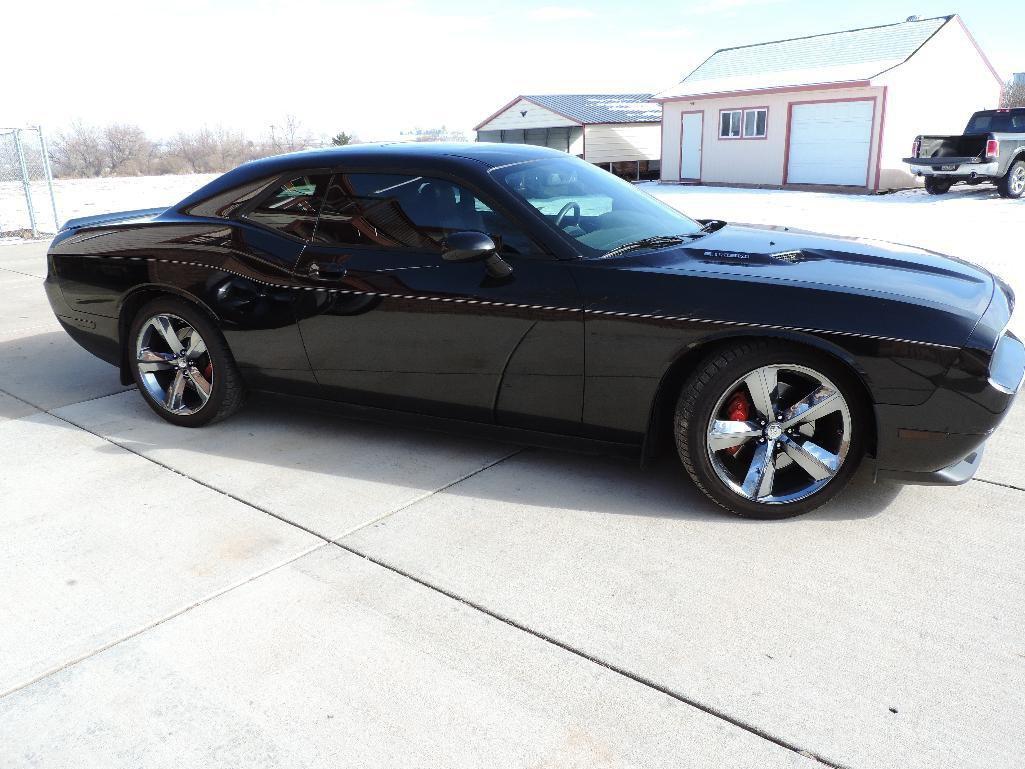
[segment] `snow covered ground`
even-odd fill
[[[1020,296],[1025,296],[1025,247],[1021,246],[1025,228],[1025,200],[1001,200],[992,186],[956,187],[945,196],[934,197],[917,190],[879,196],[812,192],[667,185],[646,182],[639,187],[696,218],[718,218],[737,223],[784,225],[800,229],[911,244],[970,260],[995,272],[1008,281]],[[214,175],[167,176],[61,180],[55,182],[60,221],[92,214],[173,204],[211,179]],[[25,221],[21,185],[3,182],[0,186],[0,231],[17,228],[10,223]],[[1019,312],[1015,322],[1016,331],[1025,329],[1025,313]],[[46,200],[45,189],[35,195],[36,201]],[[43,230],[52,228],[41,215]]]

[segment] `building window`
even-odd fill
[[[742,110],[725,110],[720,112],[720,125],[719,138],[741,138]]]
[[[767,120],[767,107],[744,110],[743,135],[744,138],[765,138],[766,134]]]
[[[720,111],[720,120],[719,139],[758,139],[765,138],[767,134],[767,115],[768,109],[764,107],[746,109],[726,110]]]

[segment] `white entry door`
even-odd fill
[[[681,180],[700,180],[701,168],[703,113],[699,112],[682,114],[681,141],[681,163],[680,176]]]
[[[842,101],[793,105],[791,115],[789,157],[786,182],[792,183],[867,186],[869,182],[868,167],[871,147],[874,100]]]

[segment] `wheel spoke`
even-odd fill
[[[189,381],[192,385],[192,389],[198,394],[201,402],[201,408],[209,399],[212,387],[210,383],[196,367],[190,367],[189,372]]]
[[[708,445],[713,452],[735,447],[740,445],[752,438],[759,437],[762,431],[759,425],[752,421],[737,421],[715,420],[708,434]]]
[[[165,402],[165,406],[169,411],[176,412],[181,410],[184,404],[183,399],[186,381],[183,370],[178,370],[173,381],[166,394]]]
[[[175,355],[181,354],[184,348],[175,331],[171,323],[170,318],[164,315],[158,315],[151,319],[150,323],[155,330],[161,335],[171,352]]]
[[[192,328],[188,341],[188,345],[186,349],[186,353],[187,357],[194,359],[207,352],[207,348],[204,341],[196,330]]]
[[[743,492],[749,499],[756,500],[771,496],[774,482],[775,468],[775,449],[776,441],[770,440],[757,446],[742,487]]]
[[[775,404],[773,400],[773,394],[777,384],[777,368],[767,366],[758,369],[747,376],[744,380],[750,394],[757,413],[768,421],[775,421]]]
[[[140,373],[150,373],[168,370],[174,367],[172,354],[166,353],[160,353],[145,348],[139,355],[137,362]]]
[[[838,392],[821,384],[816,390],[784,411],[782,422],[785,429],[804,423],[814,421],[828,414],[839,410],[844,401]]]
[[[782,442],[786,454],[816,481],[824,480],[833,476],[839,468],[840,458],[836,455],[810,441],[799,443],[784,435]]]

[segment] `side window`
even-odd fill
[[[542,252],[519,228],[464,188],[446,180],[402,174],[347,173],[334,175],[328,187],[315,238],[316,243],[335,246],[374,246],[439,251],[446,234],[458,231],[481,231],[491,235],[504,253],[517,254]]]
[[[328,174],[296,176],[279,185],[271,195],[263,200],[252,210],[246,214],[245,218],[300,240],[310,240],[314,233],[317,215],[330,178]]]

